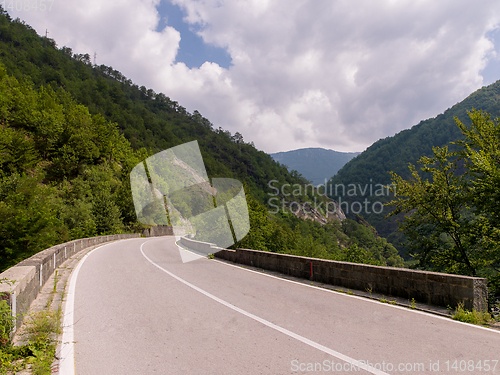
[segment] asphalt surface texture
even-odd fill
[[[74,303],[65,310],[73,309],[74,361],[77,374],[302,374],[500,374],[500,332],[454,321],[447,318],[329,290],[260,273],[213,259],[202,258],[183,264],[174,236],[124,240],[104,245],[94,250],[82,261],[75,283]]]

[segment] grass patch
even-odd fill
[[[0,347],[0,375],[12,374],[27,368],[31,368],[31,373],[37,375],[46,375],[51,374],[51,367],[55,357],[57,341],[57,336],[61,331],[61,310],[55,311],[46,310],[27,316],[24,325],[24,332],[22,336],[25,344],[20,346],[13,346],[10,340]]]
[[[489,323],[492,319],[490,314],[486,312],[480,312],[474,309],[471,311],[465,309],[463,303],[459,303],[455,310],[456,311],[452,314],[452,318],[459,321],[474,324],[481,325],[485,325]]]
[[[15,319],[6,300],[0,300],[0,375],[4,375],[14,374],[27,368],[31,368],[31,373],[37,375],[47,375],[51,374],[51,367],[55,357],[57,341],[57,335],[61,333],[61,321],[62,313],[60,307],[56,312],[49,309],[26,316],[24,320],[22,338],[25,345],[17,346],[12,346],[11,333],[15,325]],[[6,281],[0,280],[1,283]]]

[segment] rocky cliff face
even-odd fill
[[[318,222],[322,225],[324,225],[330,221],[342,221],[347,218],[344,213],[335,200],[325,197],[323,202],[304,202],[288,201],[284,200],[282,201],[287,212],[289,212],[302,219],[309,219]]]

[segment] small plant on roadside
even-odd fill
[[[8,303],[5,299],[6,295],[5,293],[0,293],[0,349],[10,344],[10,335],[15,323],[15,319],[12,315],[10,307]],[[0,283],[13,284],[13,282],[5,278],[0,279]]]
[[[384,303],[388,303],[388,300],[383,296],[380,300],[380,302]]]
[[[214,254],[210,253],[212,254],[208,254],[208,259],[214,259]]]
[[[17,347],[9,345],[0,349],[0,374],[3,375],[11,374],[15,374],[22,370],[26,368],[28,362],[23,359],[28,358],[31,353],[27,347]]]
[[[391,300],[390,302],[389,300],[389,304],[394,305],[398,304],[397,303],[395,300]]]
[[[500,300],[496,300],[492,308],[492,316],[496,321],[500,321]]]
[[[416,302],[414,298],[412,298],[410,302],[410,308],[412,309],[416,309],[417,306]]]
[[[56,293],[57,291],[57,286],[58,276],[58,272],[56,269],[54,276],[54,280],[53,293]]]
[[[15,321],[13,317],[9,306],[6,300],[1,300],[0,303],[0,347],[4,347],[10,344],[10,335],[14,326]]]
[[[6,300],[4,299],[5,295],[4,293],[0,293],[0,374],[16,373],[24,368],[24,366],[19,364],[19,356],[13,348],[11,341],[11,333],[14,327],[15,319],[12,315],[10,307]],[[5,279],[0,279],[0,283],[10,283],[12,282],[4,278]]]
[[[473,324],[482,325],[488,324],[491,320],[491,315],[486,312],[481,312],[474,309],[471,311],[465,309],[462,301],[455,309],[455,311],[452,315],[452,318],[459,321]]]
[[[33,315],[27,323],[24,335],[27,342],[26,346],[30,349],[33,358],[29,359],[31,366],[32,373],[38,375],[50,374],[53,361],[54,361],[57,342],[57,335],[61,333],[61,321],[62,313],[60,307],[57,311],[47,310],[42,311]]]
[[[56,311],[45,310],[35,314],[30,318],[28,322],[25,330],[25,334],[28,339],[35,339],[40,338],[48,340],[55,334],[59,334],[61,330],[60,328],[61,312],[60,310]]]

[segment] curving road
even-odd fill
[[[91,252],[82,261],[72,277],[65,312],[65,346],[61,360],[61,373],[98,374],[311,374],[500,374],[500,332],[459,323],[448,319],[281,279],[205,258],[183,264],[173,236],[148,239],[131,239],[105,245]],[[74,348],[74,367],[71,352]]]

